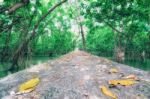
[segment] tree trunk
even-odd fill
[[[1,62],[4,62],[6,60],[8,61],[10,53],[9,53],[10,51],[9,51],[9,42],[10,42],[10,38],[11,38],[11,28],[8,34],[6,35],[5,45],[2,51]],[[12,28],[12,27],[11,27]]]
[[[125,45],[121,42],[125,39],[122,38],[123,34],[122,35],[123,31],[123,26],[124,25],[120,26],[120,31],[119,29],[120,33],[119,31],[116,36],[117,36],[116,39],[117,39],[115,45],[114,53],[114,57],[115,61],[119,62],[120,63],[124,62],[125,58]]]
[[[123,39],[122,36],[124,35],[123,32],[123,25],[124,24],[120,25],[120,30],[116,29],[112,24],[104,20],[103,21],[104,23],[111,28],[114,32],[115,33],[116,33],[115,41],[116,39],[115,44],[114,53],[114,57],[115,61],[120,62],[124,62],[125,58],[125,45],[122,44]]]
[[[82,42],[83,48],[83,50],[86,50],[86,43],[84,31],[83,26],[81,22],[82,22],[81,17],[80,11],[81,11],[80,7],[78,7],[78,3],[77,0],[75,6],[76,4],[77,14],[75,17],[75,19],[78,25],[79,29],[79,34],[80,32],[79,37],[81,33]]]
[[[80,22],[80,31],[82,38],[83,49],[86,50],[86,44],[84,32],[82,24]]]
[[[116,46],[115,49],[115,54],[114,52],[115,60],[116,61],[120,63],[124,62],[125,58],[125,49],[124,48],[120,46]]]

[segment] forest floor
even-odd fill
[[[49,60],[48,62],[41,64],[39,64],[28,69],[19,72],[8,76],[0,80],[0,99],[111,99],[107,97],[109,96],[104,95],[101,90],[100,87],[102,86],[106,86],[110,90],[117,95],[118,99],[150,99],[150,73],[135,68],[129,67],[129,66],[117,63],[101,57],[98,57],[82,51],[74,51],[72,52],[54,60]],[[27,93],[17,94],[19,85],[33,78],[37,77],[41,78],[39,83],[36,87],[36,89],[31,92]],[[108,83],[109,80],[123,79],[123,77],[127,76],[132,74],[139,78],[138,79],[137,83],[134,84],[130,86],[126,86],[118,85],[114,87],[110,87]],[[109,73],[111,68],[117,68],[119,72],[115,73]]]

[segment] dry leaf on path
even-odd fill
[[[116,68],[111,68],[109,71],[109,73],[118,73],[120,71]]]
[[[40,80],[39,78],[36,78],[32,79],[24,83],[19,86],[19,93],[27,93],[33,91],[38,84]]]
[[[106,95],[107,96],[111,97],[113,99],[117,99],[117,96],[106,87],[105,86],[101,86],[101,89],[102,93]]]
[[[115,85],[114,86],[121,84],[120,85],[126,86],[130,86],[136,83],[138,83],[133,80],[126,79],[128,80],[109,80],[109,82],[107,82],[111,85]]]

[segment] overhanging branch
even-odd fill
[[[13,63],[12,66],[13,66],[17,65],[20,53],[24,53],[22,51],[24,48],[25,50],[27,46],[28,48],[28,43],[35,37],[36,31],[42,21],[50,14],[58,7],[67,1],[68,0],[64,0],[55,5],[49,10],[48,11],[48,12],[41,17],[34,26],[33,30],[30,36],[27,37],[21,44],[16,51],[13,56],[13,60],[12,58]]]
[[[31,35],[29,39],[31,39],[35,36],[36,32],[36,30],[39,26],[42,21],[50,14],[59,6],[67,1],[68,0],[64,0],[58,3],[54,6],[45,14],[41,17],[35,25],[33,29],[32,35]]]

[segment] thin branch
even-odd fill
[[[105,21],[103,22],[115,31],[119,33],[123,33],[114,27],[112,26],[114,25],[112,25],[108,22]]]
[[[21,2],[19,3],[18,3],[13,6],[9,9],[8,8],[8,12],[6,13],[10,14],[17,10],[18,9],[25,5],[25,4]]]

